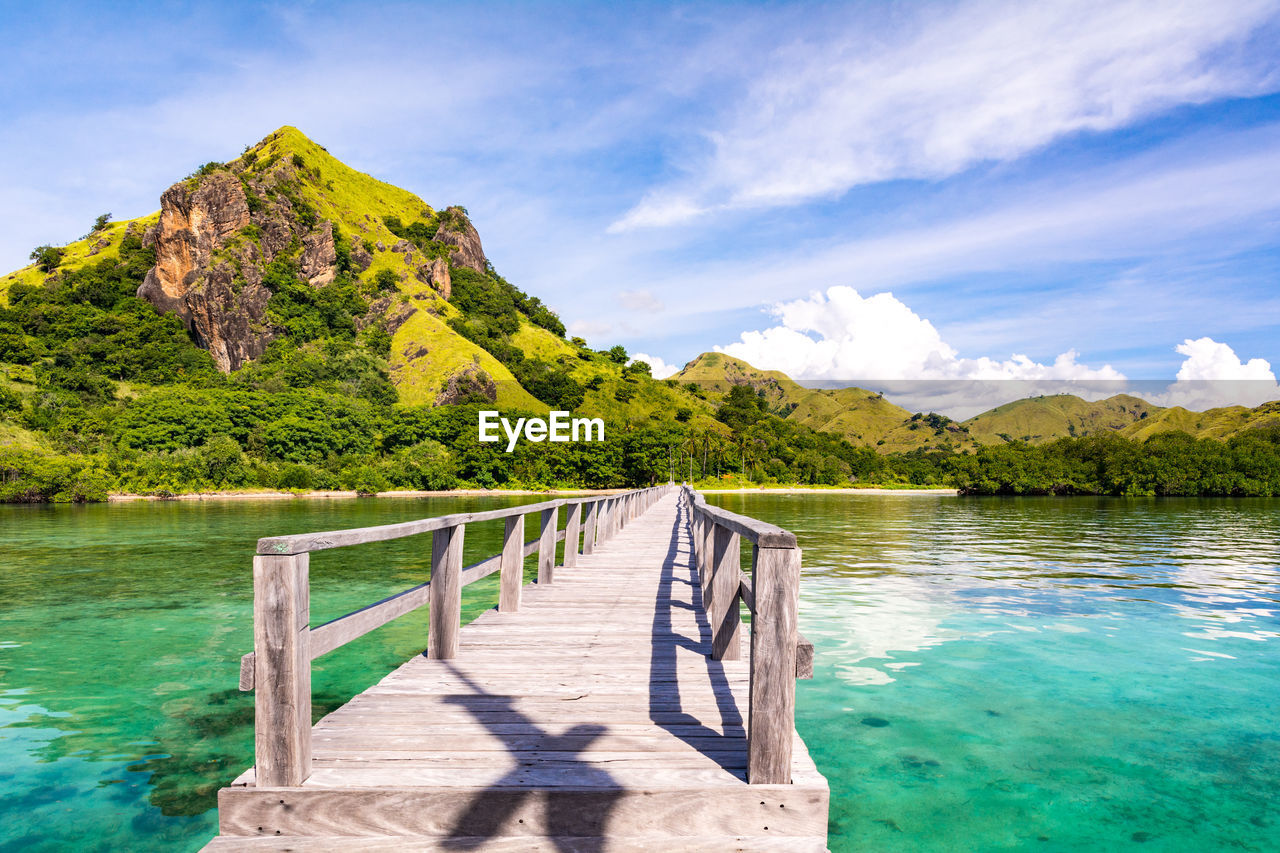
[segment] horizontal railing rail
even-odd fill
[[[520,606],[525,557],[537,553],[537,583],[553,583],[557,542],[565,541],[563,566],[576,566],[578,554],[590,554],[672,487],[660,486],[616,494],[552,500],[489,511],[453,514],[390,525],[259,539],[254,564],[254,650],[241,659],[240,689],[255,691],[255,777],[258,787],[298,786],[309,776],[311,761],[311,661],[387,623],[428,604],[429,608],[427,655],[447,660],[457,656],[461,618],[461,588],[500,571],[498,611],[516,611]],[[432,532],[430,580],[311,629],[310,625],[309,553],[414,536]],[[460,564],[466,524],[500,520],[505,522],[502,552],[465,568]],[[525,516],[539,514],[538,538],[524,541]],[[569,510],[565,530],[559,530],[558,516],[561,506]]]
[[[680,497],[688,511],[694,560],[699,576],[703,602],[712,631],[712,660],[740,660],[741,653],[742,604],[752,613],[750,638],[748,738],[748,782],[752,784],[790,784],[795,710],[795,679],[813,677],[813,646],[798,632],[798,594],[802,553],[793,532],[707,504],[703,495],[685,485]],[[752,545],[751,574],[741,571],[741,539],[746,539]]]

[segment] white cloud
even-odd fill
[[[764,330],[743,332],[737,342],[714,349],[743,360],[760,369],[779,370],[810,385],[837,387],[856,385],[882,391],[894,402],[914,411],[938,411],[960,419],[1013,400],[1037,395],[1072,394],[1092,401],[1121,393],[1132,393],[1160,406],[1179,406],[1198,411],[1225,405],[1254,405],[1280,398],[1280,387],[1269,363],[1258,357],[1244,362],[1231,347],[1207,337],[1186,340],[1174,349],[1185,358],[1173,382],[1161,387],[1146,381],[1137,384],[1109,365],[1096,368],[1080,362],[1078,352],[1069,349],[1047,364],[1018,353],[1002,360],[985,356],[966,358],[944,340],[934,325],[888,292],[864,297],[853,288],[838,286],[805,298],[775,304],[770,310],[780,323]]]
[[[1144,396],[1159,406],[1180,406],[1195,411],[1224,406],[1237,405],[1255,406],[1280,397],[1280,387],[1269,363],[1260,357],[1244,362],[1230,346],[1207,337],[1185,340],[1175,348],[1178,353],[1186,356],[1173,383],[1163,393]]]
[[[1211,380],[1261,380],[1275,382],[1276,378],[1268,362],[1260,358],[1253,358],[1246,363],[1241,361],[1230,346],[1215,341],[1208,337],[1193,340],[1189,338],[1175,348],[1176,352],[1187,357],[1180,368],[1176,377],[1178,381]]]
[[[637,290],[623,290],[618,295],[618,300],[626,310],[635,312],[652,313],[659,313],[665,310],[665,305],[647,289],[639,289]]]
[[[802,40],[761,59],[762,70],[736,112],[708,135],[713,149],[703,162],[688,163],[690,178],[654,190],[610,227],[613,232],[683,222],[714,209],[783,205],[836,195],[858,185],[894,179],[932,179],[954,174],[982,161],[1014,159],[1073,132],[1114,130],[1177,105],[1273,92],[1280,79],[1273,56],[1254,57],[1248,39],[1278,15],[1275,0],[1205,3],[1198,0],[1122,0],[1026,3],[977,1],[959,4],[949,15],[930,5],[889,35],[873,33],[857,41],[852,27],[834,25],[825,40]]]
[[[655,379],[665,379],[677,373],[681,368],[678,366],[668,364],[659,357],[650,355],[643,353],[634,353],[631,360],[633,362],[644,362],[650,365],[651,373]]]
[[[987,357],[963,358],[945,342],[934,326],[888,292],[864,297],[851,287],[837,286],[808,297],[774,305],[771,310],[781,323],[763,331],[743,332],[739,341],[715,350],[746,360],[758,368],[779,370],[798,379],[857,382],[897,380],[1121,380],[1125,376],[1109,366],[1094,369],[1077,361],[1078,353],[1070,350],[1059,355],[1051,364],[1038,363],[1018,353],[1003,361]]]

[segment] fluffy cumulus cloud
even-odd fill
[[[804,298],[776,304],[769,310],[780,322],[765,330],[743,332],[737,342],[714,348],[763,369],[776,369],[812,384],[838,386],[857,384],[886,392],[897,403],[915,411],[932,410],[963,418],[1014,399],[1043,394],[1067,393],[1093,400],[1124,392],[1137,394],[1156,404],[1201,410],[1224,405],[1254,405],[1280,397],[1280,387],[1268,361],[1258,358],[1243,361],[1230,346],[1207,337],[1188,339],[1174,348],[1184,359],[1172,384],[1134,383],[1108,364],[1097,368],[1081,362],[1076,350],[1068,350],[1046,364],[1019,353],[1002,360],[986,356],[964,358],[944,340],[934,325],[888,292],[865,297],[851,287],[837,286]]]
[[[1255,406],[1280,397],[1280,386],[1268,361],[1256,357],[1244,362],[1230,346],[1207,337],[1186,340],[1174,349],[1185,357],[1174,382],[1162,393],[1146,396],[1154,403],[1164,406],[1180,406],[1193,410],[1202,410],[1218,406],[1239,405]]]
[[[647,363],[650,367],[652,376],[657,379],[664,379],[673,375],[679,371],[680,367],[666,363],[659,357],[649,355],[645,353],[635,353],[632,358],[632,362],[642,362]]]
[[[913,380],[1123,380],[1124,376],[1109,366],[1094,369],[1077,361],[1078,353],[1068,350],[1046,365],[1018,353],[1003,361],[988,357],[964,358],[943,340],[935,326],[888,292],[865,297],[851,287],[837,286],[805,298],[776,304],[771,310],[781,323],[768,329],[743,333],[739,341],[716,349],[765,369],[777,369],[797,378],[815,380],[864,381]]]
[[[1218,380],[1277,381],[1268,361],[1257,357],[1243,363],[1231,347],[1206,337],[1193,340],[1189,338],[1175,348],[1178,353],[1187,356],[1175,378],[1180,381]]]
[[[1257,33],[1277,20],[1275,0],[1206,3],[1199,0],[1060,0],[1032,3],[975,1],[956,4],[945,14],[931,4],[885,30],[858,40],[847,27],[831,26],[828,34],[798,40],[760,59],[765,72],[750,85],[746,98],[706,134],[711,146],[704,159],[686,163],[690,177],[654,189],[612,226],[613,231],[674,224],[717,210],[790,204],[839,194],[858,185],[887,180],[946,177],[981,162],[1013,159],[1075,132],[1114,130],[1178,105],[1272,92],[1280,82],[1268,57],[1255,62],[1266,38]]]

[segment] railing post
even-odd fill
[[[451,659],[456,657],[459,640],[461,609],[461,581],[462,553],[465,525],[458,525],[433,531],[431,575],[430,580],[428,657],[434,659]]]
[[[714,535],[713,568],[711,577],[710,604],[707,610],[712,630],[712,660],[740,660],[740,637],[741,615],[739,591],[741,573],[740,560],[740,536],[727,528],[717,526]]]
[[[504,538],[500,566],[500,591],[498,608],[500,612],[514,612],[519,610],[523,585],[524,549],[524,515],[506,516],[505,523]]]
[[[717,526],[713,519],[704,515],[703,526],[701,532],[700,544],[702,555],[702,588],[704,599],[709,594],[711,573],[714,565],[713,561],[714,557],[714,537]]]
[[[796,656],[800,554],[799,548],[766,548],[754,549],[753,582],[754,607],[751,630],[750,691],[748,733],[748,783],[753,784],[786,784],[790,782],[795,703]]]
[[[257,787],[292,787],[301,785],[311,773],[311,700],[309,630],[309,554],[303,553],[289,556],[255,556],[253,569],[254,591],[255,777]]]
[[[553,507],[541,512],[541,528],[538,553],[538,565],[537,584],[553,584],[558,518],[558,507]]]
[[[579,549],[580,529],[582,504],[574,504],[569,507],[566,528],[566,535],[564,548],[563,565],[567,567],[576,566]]]
[[[582,553],[585,555],[593,553],[597,537],[598,509],[601,501],[593,501],[588,506],[588,510],[583,534]]]

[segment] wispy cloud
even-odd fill
[[[638,289],[636,290],[623,290],[618,295],[618,300],[627,311],[646,313],[659,313],[666,309],[664,304],[647,289]]]
[[[1078,172],[1065,184],[1055,177],[1025,180],[991,188],[984,201],[963,204],[928,221],[889,221],[878,234],[849,237],[836,232],[802,246],[766,244],[743,257],[715,258],[662,275],[645,270],[646,284],[660,299],[679,305],[691,324],[707,322],[698,312],[751,308],[834,286],[852,286],[864,293],[892,289],[903,294],[927,294],[929,304],[960,302],[963,322],[991,333],[995,317],[1006,318],[999,341],[1030,335],[1051,340],[1058,338],[1057,327],[1046,328],[1038,317],[1059,305],[1077,329],[1089,302],[1109,317],[1127,317],[1130,328],[1149,313],[1160,325],[1192,319],[1218,326],[1277,321],[1280,304],[1249,296],[1247,312],[1232,291],[1208,291],[1204,283],[1224,274],[1208,268],[1210,263],[1276,244],[1280,228],[1280,124],[1175,144]],[[950,284],[967,276],[1044,274],[1056,270],[1063,294],[1047,298],[1042,287],[991,286],[982,293],[953,297]],[[1117,264],[1141,269],[1145,277],[1099,281],[1096,273],[1068,272],[1090,264]],[[1149,279],[1181,264],[1198,268],[1193,280],[1163,283]],[[678,333],[684,323],[675,317],[663,330]],[[1168,299],[1150,299],[1152,288],[1167,294]]]
[[[803,38],[762,58],[762,70],[744,101],[723,124],[706,130],[713,150],[703,159],[689,164],[689,177],[654,189],[610,227],[614,232],[680,223],[717,210],[786,205],[839,194],[855,186],[894,179],[939,179],[983,161],[1014,159],[1071,133],[1116,129],[1174,106],[1273,91],[1280,83],[1280,68],[1272,51],[1249,40],[1278,17],[1280,6],[1273,0],[1209,3],[1192,0],[1122,0],[1024,3],[979,1],[955,5],[942,16],[937,5],[918,6],[915,17],[863,38],[851,37],[849,27],[833,26],[831,33]]]

